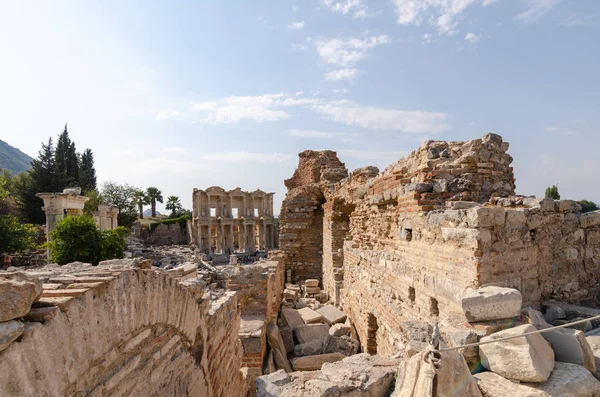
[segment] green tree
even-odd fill
[[[79,161],[74,142],[70,139],[66,123],[64,130],[59,136],[56,147],[55,158],[56,168],[59,184],[62,188],[69,187],[74,187],[79,184]]]
[[[26,173],[21,173],[15,182],[16,196],[17,205],[20,213],[21,219],[29,223],[38,224],[43,224],[45,221],[45,215],[42,209],[43,205],[43,201],[35,195],[40,192],[56,192],[58,187],[55,157],[55,150],[51,137],[46,145],[42,143],[42,148],[39,152],[37,158],[33,160],[31,169]]]
[[[79,185],[84,193],[89,191],[96,190],[97,186],[96,172],[94,166],[94,162],[92,150],[88,148],[82,154],[80,158],[79,171]]]
[[[35,248],[34,236],[35,232],[34,226],[30,224],[22,224],[14,215],[0,215],[0,253],[12,253]]]
[[[551,198],[555,200],[560,200],[560,195],[558,189],[559,188],[555,185],[552,186],[547,188],[545,192],[545,197],[547,198]]]
[[[146,193],[150,201],[152,214],[152,217],[156,217],[156,202],[163,203],[163,198],[162,193],[158,188],[154,187],[148,187],[146,191]]]
[[[120,226],[112,230],[106,230],[101,233],[101,256],[102,260],[113,259],[119,259],[124,257],[125,243],[125,239],[128,233],[127,229],[121,226]]]
[[[84,213],[88,214],[92,214],[94,212],[98,210],[98,206],[103,203],[103,199],[99,192],[97,190],[93,189],[86,192],[84,195],[90,199],[84,204]]]
[[[165,208],[172,211],[170,217],[177,217],[179,212],[183,208],[181,204],[181,202],[178,196],[168,196]]]
[[[134,198],[134,204],[137,206],[139,214],[139,218],[143,220],[143,206],[146,205],[150,204],[150,201],[148,197],[145,192],[141,190],[137,190],[135,193]]]
[[[127,228],[131,227],[137,218],[136,206],[134,203],[135,193],[138,189],[127,184],[120,185],[114,182],[105,182],[102,186],[101,195],[105,204],[112,204],[116,205],[119,211],[118,218],[118,224]]]
[[[50,232],[50,240],[48,244],[50,251],[50,259],[57,264],[62,265],[75,261],[96,264],[101,260],[102,249],[101,242],[102,237],[100,232],[97,228],[93,218],[87,214],[80,216],[66,216],[59,222],[55,225],[55,229]]]
[[[587,200],[582,200],[578,202],[580,203],[582,207],[582,213],[598,210],[599,208],[594,202]]]

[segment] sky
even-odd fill
[[[205,189],[216,184],[226,189],[275,191],[275,214],[286,192],[283,180],[292,176],[302,150],[334,149],[349,170],[373,164],[382,169],[428,140],[470,140],[495,131],[511,144],[518,194],[543,196],[546,187],[557,183],[562,198],[600,200],[600,184],[596,183],[600,161],[600,0],[376,0],[102,1],[23,1],[0,1],[0,124],[0,138],[35,158],[42,142],[58,135],[66,124],[78,150],[93,149],[99,183],[113,181],[142,187],[159,186],[164,196],[177,195],[189,209],[193,188]]]

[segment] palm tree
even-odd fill
[[[141,190],[137,190],[134,194],[133,202],[138,208],[139,214],[139,218],[143,220],[143,206],[146,205],[150,204],[150,202],[149,198],[145,192]]]
[[[182,206],[180,200],[178,196],[170,196],[167,198],[167,202],[165,208],[172,211],[171,217],[175,217],[175,216],[177,212],[178,211],[182,209]]]
[[[148,187],[146,191],[147,196],[150,201],[152,214],[152,217],[156,217],[156,202],[163,203],[163,200],[162,193],[158,188],[154,187]]]

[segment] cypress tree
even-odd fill
[[[70,139],[66,123],[64,130],[59,136],[56,148],[56,153],[55,157],[57,174],[59,183],[59,191],[67,187],[74,187],[79,182],[78,173],[78,157],[76,152],[75,143]]]
[[[88,192],[97,189],[96,172],[94,167],[94,163],[93,154],[91,149],[86,149],[81,156],[80,160],[79,173],[79,185],[82,189],[83,192]]]

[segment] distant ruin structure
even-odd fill
[[[193,214],[192,229],[193,241],[203,252],[227,254],[237,252],[252,252],[257,250],[262,251],[273,249],[278,246],[278,237],[277,226],[273,211],[273,193],[266,193],[260,190],[252,192],[246,192],[238,188],[228,191],[214,186],[204,190],[194,189],[192,197]]]

